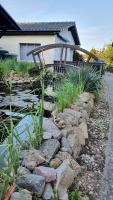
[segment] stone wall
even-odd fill
[[[42,144],[36,149],[30,149],[21,151],[20,161],[20,165],[17,171],[17,183],[16,181],[17,187],[21,190],[18,192],[14,192],[11,197],[11,200],[15,200],[18,198],[20,200],[22,195],[26,195],[28,200],[35,199],[39,199],[48,200],[55,196],[55,192],[58,196],[58,200],[68,200],[68,190],[72,184],[77,175],[80,173],[81,169],[79,165],[76,160],[77,157],[88,139],[87,121],[94,107],[94,103],[95,95],[85,92],[78,97],[78,98],[69,108],[65,108],[64,111],[59,113],[56,109],[52,114],[52,119],[49,119],[48,123],[45,123],[43,128],[44,132]]]

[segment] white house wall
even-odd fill
[[[56,35],[56,43],[63,43],[68,44],[75,45],[75,44],[74,40],[70,31],[69,32],[68,29],[61,31],[60,34],[64,39],[68,40],[68,42],[61,41],[63,40],[61,39]],[[68,48],[67,55],[67,61],[72,61],[73,59],[73,51],[69,49]],[[61,50],[59,49],[55,49],[55,60],[60,60],[60,58]]]
[[[18,59],[19,61],[20,59],[20,43],[40,43],[42,45],[50,44],[55,43],[55,35],[49,35],[45,36],[47,35],[41,36],[42,35],[32,36],[28,36],[24,35],[26,36],[3,36],[0,40],[0,47],[4,49],[5,50],[9,51],[9,53],[14,54],[16,54]],[[54,59],[54,50],[50,50],[46,52],[44,52],[45,63],[46,62],[47,63],[52,63]]]

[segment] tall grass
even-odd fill
[[[64,108],[69,106],[70,104],[71,103],[72,103],[83,90],[83,84],[84,83],[80,82],[77,84],[76,85],[69,81],[70,80],[65,80],[65,82],[64,80],[58,88],[56,92],[56,106],[59,111],[63,111]]]
[[[20,75],[26,75],[28,72],[28,70],[34,67],[34,63],[25,62],[23,61],[17,61],[14,59],[8,59],[2,60],[1,58],[0,63],[0,74],[2,74],[4,76],[9,76],[9,75],[12,70],[16,73]]]

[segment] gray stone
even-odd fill
[[[23,150],[21,153],[22,165],[26,167],[30,170],[32,170],[38,165],[45,162],[45,158],[43,153],[41,151],[34,149],[30,149],[32,150]]]
[[[81,145],[85,145],[85,139],[88,139],[88,134],[87,125],[85,121],[83,122],[79,125],[79,131],[80,129],[79,134],[79,140],[81,144]]]
[[[14,192],[11,196],[10,200],[32,200],[32,197],[31,192],[27,191],[29,190],[23,189],[25,190],[22,190],[18,192]]]
[[[50,119],[44,118],[43,123],[43,129],[44,133],[45,137],[44,135],[45,138],[43,139],[47,139],[48,135],[48,133],[51,134],[50,138],[52,138],[52,137],[56,139],[60,139],[62,135],[61,136],[61,132],[58,128],[53,122],[52,119]]]
[[[76,177],[81,171],[80,165],[78,164],[68,152],[63,152],[59,151],[58,154],[57,153],[55,157],[60,160],[63,161],[65,161],[66,160],[71,168],[73,169],[74,173],[74,177]]]
[[[82,93],[79,97],[79,102],[78,100],[79,104],[83,105],[82,106],[82,109],[85,109],[89,115],[91,115],[89,114],[93,111],[94,105],[94,95],[87,92]]]
[[[19,176],[21,176],[32,173],[26,168],[21,166],[17,169],[17,175]]]
[[[58,191],[58,196],[59,200],[69,200],[68,195],[68,190],[66,188],[62,188],[60,187]]]
[[[54,104],[50,102],[44,101],[44,110],[48,110],[46,111],[52,112],[55,108],[55,104]]]
[[[72,149],[71,149],[67,139],[64,137],[62,137],[61,142],[61,151],[67,152],[71,154],[72,154]]]
[[[65,160],[56,170],[57,174],[56,189],[57,190],[59,195],[59,199],[62,199],[63,200],[65,195],[66,199],[68,198],[67,194],[67,190],[72,184],[74,180],[74,172],[70,167],[67,161]]]
[[[41,176],[32,174],[27,174],[29,175],[25,175],[23,176],[17,177],[17,182],[16,182],[18,187],[26,189],[30,191],[35,195],[38,197],[42,197],[41,196],[44,190],[45,184],[45,178]]]
[[[82,114],[79,112],[69,108],[65,109],[64,110],[62,113],[58,113],[56,118],[55,121],[55,122],[59,128],[62,128],[60,129],[67,127],[71,125],[72,126],[78,126],[80,118],[82,117]]]
[[[43,153],[45,157],[48,162],[52,159],[59,149],[60,147],[60,142],[56,139],[50,139],[45,141],[40,145],[39,149],[42,153],[43,151]]]
[[[50,132],[45,131],[44,133],[43,131],[43,139],[45,140],[53,138],[52,137],[52,133]]]
[[[43,195],[43,199],[46,200],[51,200],[54,196],[53,190],[51,184],[47,183],[49,184],[46,184],[45,189]]]
[[[79,139],[79,133],[80,131],[78,127],[73,127],[73,129],[72,133],[68,135],[67,139],[70,146],[72,150],[72,152],[74,159],[76,159],[78,155],[79,154],[81,149],[81,145]]]
[[[56,180],[56,172],[54,168],[42,166],[38,166],[40,167],[35,167],[35,168],[33,172],[35,174],[40,175],[44,177],[45,177],[45,181],[47,182],[51,182]]]

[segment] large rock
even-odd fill
[[[86,122],[85,121],[83,122],[79,125],[80,132],[79,136],[79,140],[82,145],[85,145],[85,139],[88,139],[88,131]]]
[[[59,149],[60,147],[60,142],[56,139],[50,139],[45,141],[40,145],[39,149],[42,153],[43,151],[43,153],[45,157],[48,162],[52,159]]]
[[[73,127],[73,132],[72,133],[68,135],[67,139],[70,146],[72,150],[73,157],[76,159],[78,155],[79,154],[81,149],[81,145],[79,139],[79,128],[77,127]]]
[[[35,174],[40,175],[44,177],[45,177],[45,181],[47,182],[51,182],[55,180],[56,180],[56,172],[54,168],[47,167],[43,166],[38,166],[40,167],[36,167],[33,172]]]
[[[38,165],[45,162],[44,154],[40,151],[35,149],[31,149],[33,150],[23,150],[21,153],[22,165],[28,168],[28,169],[32,170]]]
[[[91,93],[85,92],[80,95],[79,96],[79,100],[84,103],[88,103],[88,100],[89,102],[91,97],[90,94]]]
[[[68,198],[67,194],[67,190],[72,184],[74,180],[74,172],[70,167],[67,161],[65,160],[56,170],[57,174],[56,189],[58,191],[59,199],[63,200],[65,195],[66,199]]]
[[[49,184],[46,184],[45,189],[43,195],[43,200],[51,200],[54,196],[53,190],[51,184],[47,183]]]
[[[28,174],[28,175],[21,176],[17,178],[17,182],[16,182],[18,187],[26,189],[30,191],[35,195],[38,197],[42,197],[41,196],[44,190],[45,184],[45,178],[41,176],[32,174]]]
[[[67,139],[68,138],[62,137],[61,142],[61,149],[63,152],[67,152],[71,154],[72,154],[72,149],[71,149]]]
[[[81,171],[80,165],[78,164],[68,152],[63,152],[59,151],[58,154],[57,153],[55,157],[60,160],[62,161],[67,160],[68,163],[71,168],[73,169],[74,173],[74,177],[76,177]]]
[[[50,119],[44,118],[43,123],[43,129],[44,133],[50,133],[51,135],[49,138],[52,138],[52,137],[56,139],[60,139],[61,137],[62,136],[60,131],[57,126],[53,123],[52,119]],[[48,139],[48,138],[44,138],[44,139]]]
[[[18,192],[14,192],[11,196],[10,200],[32,200],[32,197],[31,192],[27,191],[29,190],[24,189],[22,190],[21,190]]]
[[[64,110],[64,111],[60,113],[58,113],[56,119],[55,118],[55,123],[56,123],[58,127],[62,129],[62,128],[66,128],[71,125],[72,126],[78,126],[79,122],[79,121],[82,117],[82,114],[79,112],[69,108],[65,109]]]
[[[78,104],[81,104],[82,105],[82,109],[85,109],[89,115],[91,115],[89,114],[93,111],[94,105],[94,98],[93,94],[87,93],[89,92],[86,92],[82,93],[79,97]]]

